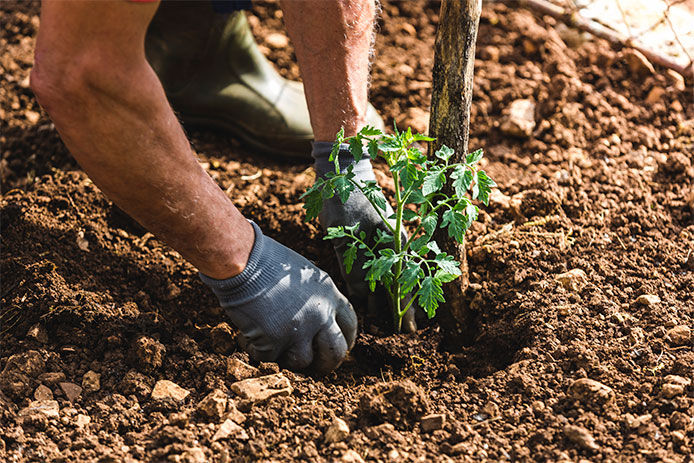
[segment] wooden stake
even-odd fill
[[[443,0],[441,4],[440,19],[435,46],[435,55],[433,72],[432,95],[429,135],[437,139],[430,145],[430,154],[444,144],[454,149],[456,153],[450,162],[463,162],[468,149],[470,113],[472,97],[475,48],[481,10],[482,0]],[[449,237],[445,229],[437,229],[434,236],[442,251],[454,256],[461,263],[462,277],[444,288],[446,303],[439,311],[440,323],[446,335],[446,339],[449,344],[460,347],[465,341],[465,330],[468,325],[469,315],[467,302],[464,296],[469,283],[465,244],[459,244]],[[448,194],[453,194],[453,189],[450,183],[444,187]]]

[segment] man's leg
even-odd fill
[[[346,136],[354,135],[366,123],[367,98],[369,75],[369,63],[375,16],[375,5],[373,0],[282,0],[282,7],[286,26],[294,45],[304,84],[311,120],[316,141],[333,141],[339,129],[344,126]]]
[[[366,123],[369,68],[376,8],[373,0],[282,0],[285,23],[294,45],[304,84],[315,140],[312,153],[316,174],[322,176],[334,170],[334,165],[329,159],[332,143],[341,127],[345,129],[345,136],[355,135]],[[372,237],[377,229],[387,230],[379,215],[361,192],[353,192],[345,205],[336,196],[326,201],[319,217],[323,229],[335,226],[352,226],[359,223],[361,229]],[[389,316],[389,305],[384,288],[379,288],[375,294],[370,294],[368,284],[364,281],[366,273],[359,259],[348,275],[342,268],[352,302]],[[354,165],[355,180],[372,181],[376,179],[367,155],[357,164],[347,148],[343,147],[339,155],[342,164],[350,163]],[[410,309],[403,319],[403,330],[410,332],[415,331],[414,309]],[[332,240],[338,259],[342,259],[346,246],[345,240]]]
[[[221,279],[240,273],[244,268],[254,242],[253,228],[233,205],[223,192],[199,165],[154,73],[145,59],[144,42],[146,27],[159,4],[88,1],[47,1],[42,4],[41,27],[37,40],[35,66],[31,74],[32,87],[40,103],[49,113],[69,150],[93,180],[111,199],[148,229],[164,240],[206,275]]]

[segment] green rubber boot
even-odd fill
[[[186,124],[213,126],[229,132],[246,142],[253,148],[269,154],[309,161],[313,134],[302,84],[282,78],[259,50],[244,13],[240,11],[227,15],[215,13],[209,2],[175,3],[170,5],[163,1],[148,30],[146,44],[147,58],[159,77],[172,106]],[[370,103],[366,117],[369,124],[383,129],[383,121]]]

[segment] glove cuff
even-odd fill
[[[339,167],[341,172],[345,170],[352,164],[354,173],[358,175],[362,173],[366,173],[371,171],[372,167],[369,154],[367,150],[363,148],[363,158],[357,163],[350,151],[350,145],[342,142],[338,156]],[[329,160],[333,145],[333,142],[312,142],[313,147],[311,155],[314,159],[314,168],[318,176],[323,176],[329,172],[334,172],[335,168],[334,162]]]
[[[218,298],[222,307],[229,307],[253,298],[277,281],[276,275],[280,267],[280,263],[274,256],[272,240],[264,235],[258,225],[249,220],[255,232],[255,241],[245,268],[240,274],[224,280],[220,280],[209,277],[199,271],[199,277],[214,293]]]

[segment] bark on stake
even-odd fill
[[[463,162],[468,149],[470,111],[472,96],[475,47],[481,10],[482,0],[443,0],[441,4],[440,19],[435,46],[435,55],[433,71],[433,86],[429,135],[437,139],[430,145],[430,154],[444,144],[454,149],[456,153],[451,162]],[[465,330],[468,324],[469,313],[467,303],[464,295],[469,283],[465,244],[459,244],[449,237],[446,230],[440,228],[435,231],[434,237],[442,250],[455,257],[461,263],[462,277],[444,287],[446,302],[438,315],[449,345],[460,347],[465,341]],[[452,195],[453,189],[450,182],[444,188]]]

